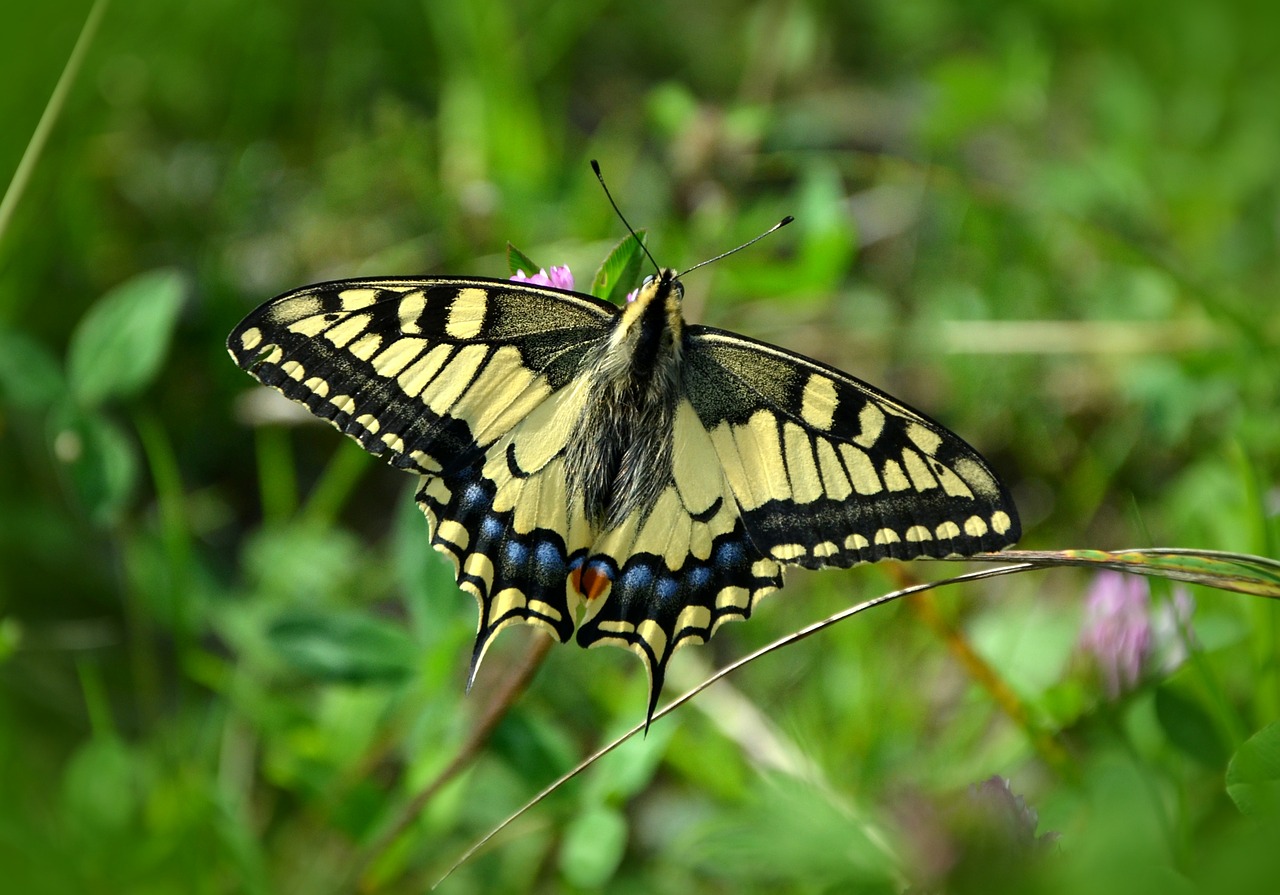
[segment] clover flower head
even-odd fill
[[[1103,570],[1097,574],[1086,598],[1085,617],[1080,636],[1081,649],[1093,659],[1101,675],[1107,696],[1114,699],[1136,688],[1145,671],[1168,673],[1177,668],[1186,658],[1189,637],[1187,631],[1194,604],[1189,592],[1181,588],[1175,590],[1171,600],[1153,609],[1151,605],[1150,589],[1146,578]]]
[[[526,275],[523,271],[518,271],[510,278],[512,281],[523,282],[568,290],[573,290],[575,286],[574,278],[568,266],[553,266],[549,269],[540,269],[538,273],[531,276]]]

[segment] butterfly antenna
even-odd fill
[[[752,239],[732,249],[698,263],[678,274],[677,278],[682,278],[687,274],[701,267],[722,259],[750,246],[781,228],[793,222],[794,216],[788,215],[770,228]]]
[[[592,158],[590,164],[604,192],[615,212],[624,225],[653,265],[656,271],[660,271],[660,267],[641,239],[628,222],[611,194],[603,177],[598,161]]]

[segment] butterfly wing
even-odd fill
[[[954,557],[1001,549],[1015,542],[1021,532],[1014,504],[983,458],[960,437],[879,390],[833,368],[783,349],[710,327],[691,327],[685,355],[686,391],[711,440],[741,512],[745,532],[758,550],[780,562],[808,567],[841,566],[887,558]]]
[[[760,597],[782,586],[783,565],[844,566],[887,558],[950,557],[1000,549],[1016,541],[1020,530],[1013,503],[979,454],[953,433],[865,383],[805,357],[728,332],[697,326],[690,327],[683,351],[683,394],[674,420],[672,480],[650,513],[604,535],[588,550],[586,565],[608,598],[591,602],[577,639],[582,645],[617,644],[635,651],[649,668],[651,716],[670,656],[681,645],[706,641],[724,621],[747,618]]]
[[[650,698],[647,717],[652,717],[670,657],[681,645],[706,642],[724,621],[748,618],[759,597],[782,586],[782,564],[757,550],[749,536],[728,479],[709,435],[688,398],[681,398],[674,412],[672,434],[672,475],[651,510],[645,515],[635,514],[618,527],[602,534],[590,547],[579,577],[588,600],[588,612],[578,630],[577,641],[584,646],[607,644],[629,648],[643,660],[650,677]]]
[[[433,546],[454,560],[460,587],[476,596],[481,612],[472,673],[497,630],[518,621],[541,625],[564,641],[573,632],[576,594],[567,587],[568,566],[575,551],[583,552],[592,538],[583,519],[570,519],[560,454],[572,430],[562,422],[582,397],[574,385],[588,354],[610,330],[618,309],[588,296],[500,280],[423,278],[350,280],[302,288],[277,297],[254,311],[229,335],[228,348],[236,362],[262,382],[300,402],[394,466],[422,473],[418,502],[431,521]]]

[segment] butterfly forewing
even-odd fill
[[[750,541],[764,553],[782,562],[817,568],[890,558],[949,557],[1001,549],[1017,540],[1019,527],[1014,505],[981,456],[955,434],[898,401],[849,375],[792,352],[708,327],[691,327],[685,354],[685,384],[691,402],[708,433],[739,506]]]
[[[588,297],[501,280],[425,279],[351,280],[310,287],[282,295],[256,310],[233,331],[227,344],[236,362],[265,384],[302,403],[376,454],[386,454],[392,464],[425,474],[417,499],[432,524],[432,544],[454,561],[460,586],[478,598],[481,618],[475,653],[476,664],[496,632],[513,621],[545,625],[563,641],[574,631],[574,595],[567,585],[568,563],[591,542],[582,518],[573,519],[566,500],[563,465],[557,459],[571,430],[561,422],[585,357],[607,334],[617,309]]]

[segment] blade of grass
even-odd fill
[[[917,593],[944,585],[997,577],[1035,568],[1031,563],[1021,563],[967,573],[940,581],[923,583],[888,593],[855,605],[776,640],[723,667],[698,685],[672,700],[654,713],[649,724],[655,723],[721,679],[764,656],[804,639],[871,608]],[[464,852],[433,885],[433,890],[505,829],[561,787],[603,757],[646,728],[646,721],[641,721],[610,743],[588,757],[551,783]]]
[[[77,77],[85,56],[96,34],[109,0],[95,0],[64,68],[26,147],[3,198],[0,202],[0,242],[4,238],[16,207],[30,180],[36,164],[43,151],[53,127],[63,108],[71,87]]]
[[[1084,550],[1046,551],[1007,551],[968,557],[967,561],[1006,562],[1013,559],[1017,563],[963,574],[942,580],[911,585],[858,604],[776,640],[726,666],[654,713],[650,725],[660,720],[716,682],[752,662],[876,606],[942,586],[997,577],[1031,570],[1073,565],[1113,568],[1121,572],[1171,578],[1264,597],[1280,598],[1280,562],[1268,558],[1224,552],[1172,548],[1115,552]],[[562,786],[647,726],[642,721],[559,777],[464,852],[432,886],[433,890],[504,830]]]
[[[333,523],[343,504],[353,491],[362,477],[373,465],[374,456],[344,444],[337,449],[316,483],[300,513],[301,520],[313,524],[328,525]]]

